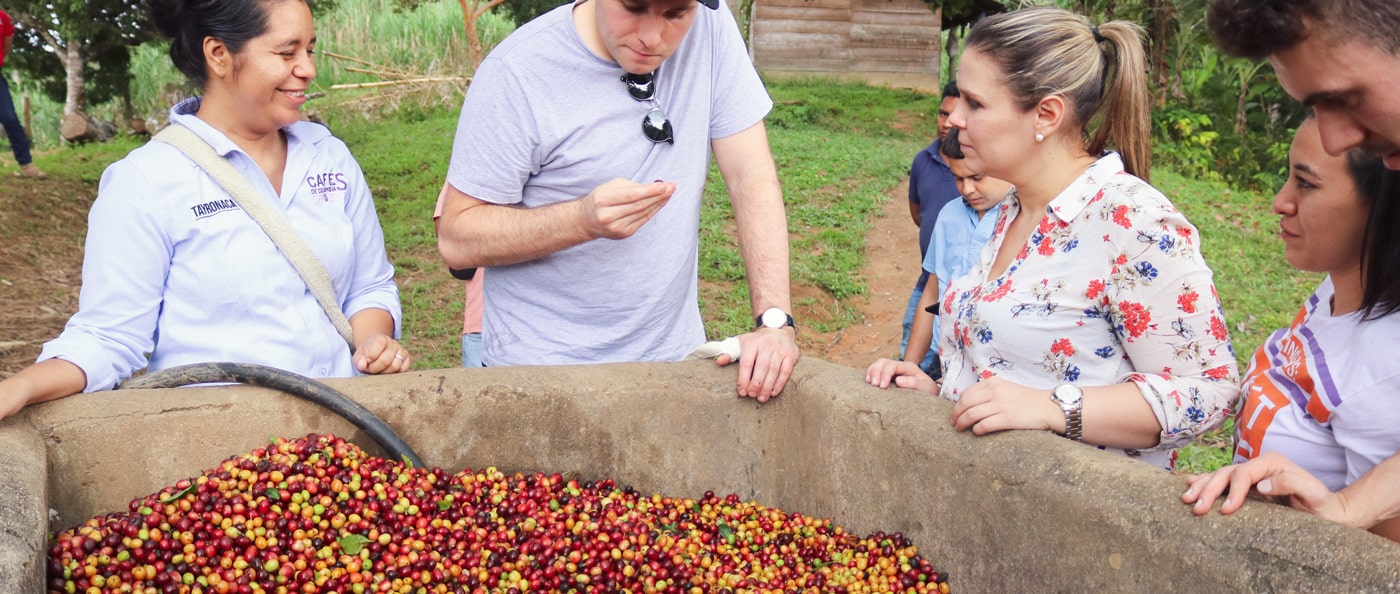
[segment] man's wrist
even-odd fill
[[[795,329],[795,323],[792,315],[781,308],[777,307],[770,307],[755,317],[755,329],[781,329],[786,327]]]
[[[795,339],[796,333],[796,328],[793,326],[788,326],[780,328],[769,328],[760,326],[752,331],[754,333],[769,333],[774,334],[781,333],[786,335]]]

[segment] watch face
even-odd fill
[[[782,328],[786,326],[787,314],[778,308],[770,308],[762,313],[761,318],[761,322],[764,327],[773,328]]]
[[[1056,401],[1062,404],[1070,406],[1077,406],[1082,398],[1082,390],[1071,384],[1062,384],[1053,389],[1052,393]]]

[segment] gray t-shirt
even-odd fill
[[[631,237],[621,240],[593,240],[529,262],[493,268],[485,278],[484,361],[491,366],[678,360],[705,340],[697,299],[697,258],[700,203],[708,171],[710,140],[737,134],[763,119],[773,105],[748,57],[733,16],[722,1],[718,11],[697,7],[695,21],[676,52],[656,71],[657,101],[672,123],[676,144],[654,143],[644,136],[640,125],[651,104],[633,99],[621,81],[622,67],[596,56],[584,44],[572,22],[572,5],[564,5],[524,25],[500,44],[479,67],[464,101],[447,179],[455,188],[482,201],[533,208],[577,199],[616,176],[637,182],[674,181],[678,189],[665,207]]]

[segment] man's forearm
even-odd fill
[[[454,189],[450,189],[438,226],[438,246],[445,263],[455,269],[509,265],[537,259],[592,239],[577,221],[578,200],[537,208],[524,208],[486,203],[466,195]]]
[[[1400,454],[1395,454],[1360,477],[1356,481],[1339,491],[1345,500],[1347,518],[1343,521],[1350,525],[1368,529],[1380,523],[1400,516]]]
[[[745,216],[736,215],[740,250],[745,264],[751,298],[751,306],[755,315],[771,307],[777,307],[791,314],[790,281],[790,256],[785,212],[778,197],[776,209],[762,208],[754,209]]]
[[[766,130],[761,122],[734,136],[714,141],[716,160],[728,188],[735,217],[739,245],[747,273],[752,307],[755,314],[775,306],[791,314],[789,246],[786,214],[775,166],[768,148]]]

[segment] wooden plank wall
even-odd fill
[[[755,0],[750,43],[755,62],[760,70],[839,74],[906,73],[938,78],[941,47],[941,14],[923,0]]]

